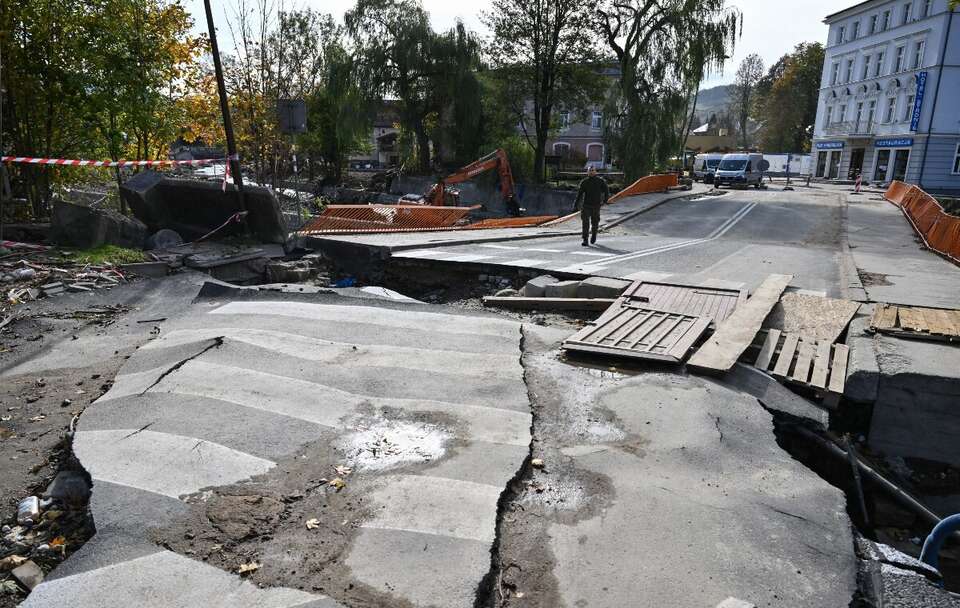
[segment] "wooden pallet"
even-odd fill
[[[769,373],[782,381],[807,387],[835,401],[843,392],[846,380],[849,351],[847,345],[816,339],[810,336],[793,333],[785,333],[772,328],[767,334],[754,365],[757,368]]]
[[[900,337],[955,342],[960,341],[960,310],[954,310],[899,306],[887,304],[877,304],[876,308],[870,322],[870,330],[893,335]]]

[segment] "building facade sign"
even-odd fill
[[[915,97],[914,106],[912,111],[910,131],[914,132],[918,131],[923,100],[925,91],[925,87],[928,73],[927,71],[922,71],[917,74],[917,88]]]
[[[835,149],[841,149],[845,146],[843,141],[820,141],[815,143],[818,150]]]
[[[898,147],[911,147],[914,141],[913,138],[888,138],[884,139],[877,139],[874,143],[875,147],[880,148],[884,148],[889,147],[893,148]]]

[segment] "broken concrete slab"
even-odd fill
[[[50,235],[51,240],[57,244],[85,248],[93,248],[107,244],[136,249],[142,248],[147,238],[147,227],[137,219],[126,217],[112,210],[97,209],[65,202],[60,200],[54,200],[52,213]]]
[[[617,279],[613,279],[602,277],[590,277],[581,281],[578,287],[576,297],[581,298],[616,298],[620,296],[626,288],[631,285],[631,281]]]
[[[165,262],[142,262],[138,263],[122,264],[120,267],[122,272],[127,272],[143,276],[155,278],[160,278],[169,274],[170,266]]]
[[[44,578],[43,572],[35,562],[28,560],[21,565],[15,568],[11,571],[11,575],[22,585],[28,590],[32,590],[42,582]]]
[[[541,275],[530,280],[521,288],[521,295],[525,297],[543,297],[545,294],[545,289],[547,285],[553,284],[559,282],[559,279],[550,275]]]
[[[544,296],[550,298],[576,298],[580,284],[580,281],[567,280],[569,281],[559,281],[546,284],[544,288]]]
[[[877,360],[876,337],[867,331],[874,305],[866,305],[861,310],[861,314],[854,317],[849,326],[846,341],[849,348],[848,371],[844,391],[844,397],[849,400],[865,404],[872,404],[877,398],[880,379],[880,370]]]
[[[245,186],[244,191],[244,206],[234,185],[228,184],[225,193],[219,183],[169,178],[152,171],[144,171],[120,186],[120,193],[138,218],[153,232],[166,228],[174,230],[186,240],[195,240],[222,226],[233,215],[245,209],[248,213],[245,224],[253,236],[265,243],[282,243],[286,241],[287,231],[276,196],[270,189],[258,186]],[[240,235],[244,233],[243,225],[233,222],[217,231],[218,236]]]

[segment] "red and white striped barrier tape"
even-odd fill
[[[116,161],[106,160],[97,161],[93,160],[63,159],[5,156],[0,156],[0,162],[47,165],[68,166],[83,166],[106,167],[182,165],[197,166],[223,161],[223,159],[179,160],[120,160]]]

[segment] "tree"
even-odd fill
[[[737,70],[731,91],[731,113],[735,116],[742,148],[747,149],[749,145],[748,121],[754,105],[758,83],[764,74],[763,62],[759,55],[752,53],[743,59]]]
[[[801,43],[795,47],[794,51],[784,56],[772,66],[757,87],[755,114],[761,124],[760,143],[765,150],[799,152],[809,148],[813,125],[816,118],[824,53],[824,47],[819,43]]]
[[[617,116],[609,137],[622,162],[628,179],[634,179],[663,163],[680,145],[682,119],[686,114],[690,96],[706,75],[722,66],[737,37],[739,12],[726,8],[723,0],[609,0],[599,11],[599,26],[618,61],[620,72],[617,95],[609,104]]]
[[[353,43],[357,66],[363,86],[383,98],[394,96],[399,99],[401,123],[414,137],[419,171],[428,173],[431,165],[429,122],[437,119],[437,98],[435,88],[437,79],[448,66],[438,56],[438,38],[431,28],[427,14],[417,0],[357,0],[356,6],[345,14],[344,20]]]
[[[545,181],[545,148],[554,120],[554,110],[562,107],[575,110],[600,102],[603,89],[603,80],[595,64],[599,59],[594,30],[595,0],[493,0],[491,11],[483,13],[483,21],[491,30],[492,38],[487,50],[493,68],[515,101],[518,119],[534,152],[534,178],[538,181]],[[534,134],[531,139],[526,128],[532,122]]]
[[[484,108],[482,102],[482,92],[478,74],[481,67],[479,54],[480,42],[459,21],[453,29],[436,36],[433,46],[438,69],[432,71],[430,90],[432,98],[429,104],[437,114],[433,137],[435,158],[439,164],[443,157],[443,147],[449,146],[455,166],[462,166],[476,160],[482,146],[484,126]]]

